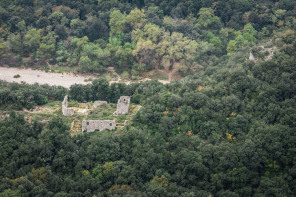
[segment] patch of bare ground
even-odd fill
[[[20,83],[23,81],[29,84],[33,84],[35,83],[53,85],[62,86],[68,88],[72,85],[75,84],[86,84],[91,82],[85,82],[88,78],[84,76],[76,76],[72,74],[58,73],[51,73],[38,70],[26,69],[22,69],[6,67],[0,67],[0,80],[3,80],[9,82],[15,82]],[[20,75],[20,77],[15,79],[14,75]]]
[[[142,75],[144,78],[144,80],[156,79],[160,82],[164,84],[170,83],[173,80],[178,80],[182,79],[182,77],[179,73],[177,68],[174,68],[170,70],[168,70],[156,68],[157,69],[152,70],[148,72],[142,73]]]
[[[23,109],[24,112],[36,114],[37,113],[47,113],[51,114],[56,112],[61,108],[58,106],[50,106],[44,105],[46,106],[37,106],[33,109],[35,110],[31,110]]]
[[[86,84],[91,83],[90,78],[94,79],[98,76],[86,75],[76,75],[72,73],[54,73],[37,70],[27,69],[22,68],[0,67],[0,79],[9,82],[16,82],[18,83],[25,82],[29,84],[34,84],[34,83],[51,85],[62,86],[69,89],[71,85],[78,84]],[[114,81],[109,81],[110,84],[115,83],[124,83],[128,85],[131,83],[149,81],[147,80],[155,79],[164,84],[170,83],[173,80],[183,78],[178,74],[177,69],[173,69],[169,71],[158,69],[143,73],[143,79],[134,81],[128,80],[124,81],[119,77]],[[15,77],[13,77],[17,75],[21,76],[15,79]]]
[[[2,109],[1,111],[0,109],[0,120],[4,120],[7,116],[8,118],[8,114],[3,113]]]

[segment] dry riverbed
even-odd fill
[[[72,85],[75,84],[87,84],[92,82],[87,79],[94,78],[96,77],[90,76],[77,75],[66,73],[54,73],[37,70],[27,69],[22,69],[7,67],[0,67],[0,80],[3,80],[9,82],[15,82],[19,83],[23,81],[29,84],[33,84],[35,83],[52,85],[61,86],[68,88]],[[110,81],[110,84],[115,83],[122,82],[126,84],[130,84],[132,82],[130,81],[121,81],[120,76],[117,81]],[[169,81],[167,80],[160,80],[158,81],[164,84],[169,83]],[[149,78],[145,78],[145,79],[137,81],[132,81],[134,82],[138,82],[150,80]]]
[[[90,77],[75,75],[66,73],[60,74],[62,73],[54,73],[46,72],[38,70],[26,69],[11,68],[5,67],[0,67],[0,80],[3,80],[9,82],[16,82],[21,83],[19,82],[23,81],[29,84],[39,83],[40,84],[45,84],[61,86],[68,88],[72,85],[76,83],[77,84],[86,84],[91,82],[84,82]],[[18,74],[21,77],[15,78]]]

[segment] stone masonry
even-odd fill
[[[96,130],[102,131],[105,130],[114,130],[116,125],[115,120],[83,120],[82,123],[82,132],[85,131],[90,132],[94,132]]]
[[[94,108],[95,107],[103,106],[108,104],[107,101],[95,101],[93,104]]]
[[[130,97],[128,96],[121,96],[118,101],[117,105],[117,109],[115,113],[115,114],[119,115],[123,114],[127,114],[129,110],[130,102]]]
[[[74,111],[73,109],[69,109],[67,108],[68,106],[68,96],[67,94],[64,98],[63,102],[62,103],[62,112],[64,116],[70,116],[74,115]]]

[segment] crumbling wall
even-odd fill
[[[94,107],[103,106],[108,104],[107,101],[95,101],[93,104]]]
[[[73,109],[69,109],[67,108],[68,106],[68,96],[67,94],[64,98],[63,102],[62,103],[62,112],[64,116],[70,116],[74,115],[74,111]]]
[[[116,126],[115,120],[83,120],[82,123],[82,131],[92,132],[96,130],[102,131],[105,130],[114,130]]]
[[[117,105],[117,109],[115,113],[118,115],[123,114],[127,114],[129,110],[130,102],[130,97],[128,96],[121,96],[118,101]]]

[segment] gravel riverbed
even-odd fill
[[[75,75],[66,73],[60,74],[62,73],[54,73],[46,72],[38,70],[26,69],[22,69],[7,67],[0,67],[0,80],[3,80],[9,82],[16,82],[21,83],[19,82],[23,81],[29,84],[33,84],[35,83],[62,86],[68,88],[72,85],[76,83],[77,84],[86,84],[91,82],[86,82],[84,81],[90,77],[88,77],[79,75]],[[13,77],[17,75],[21,75],[18,79]]]

